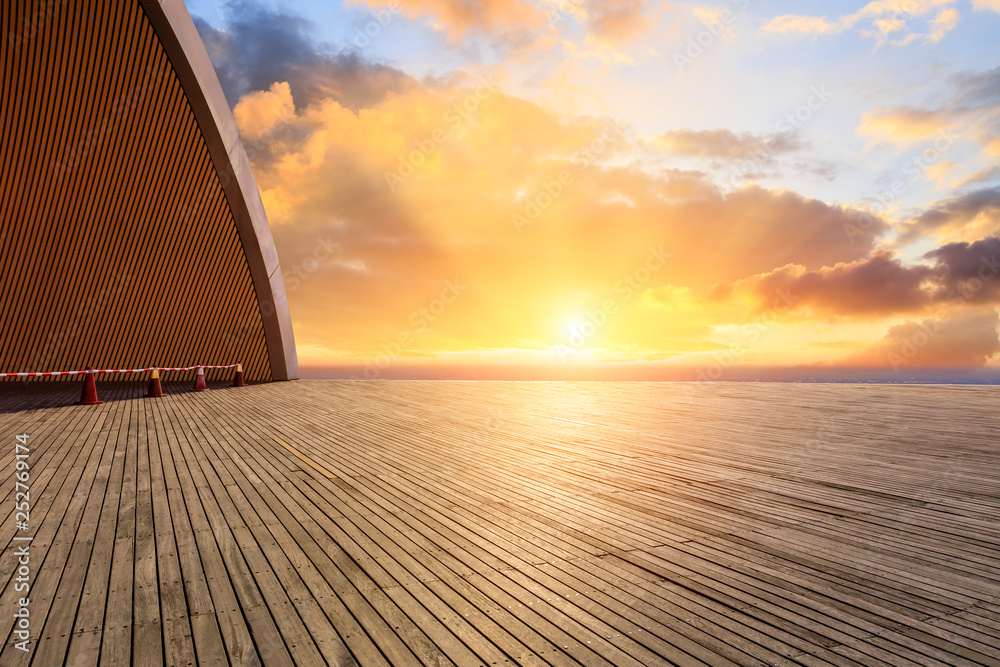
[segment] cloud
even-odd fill
[[[951,160],[946,159],[926,167],[924,171],[928,179],[934,181],[938,189],[942,189],[945,185],[945,180],[950,172],[960,165]]]
[[[613,358],[645,358],[713,349],[716,330],[773,301],[778,290],[789,290],[797,299],[791,320],[804,327],[845,319],[854,330],[834,332],[839,339],[873,340],[885,331],[887,317],[926,315],[932,308],[949,306],[948,293],[962,288],[962,303],[994,304],[998,294],[992,284],[967,292],[977,273],[976,256],[993,251],[995,228],[984,226],[975,243],[947,245],[911,264],[877,248],[891,228],[887,220],[791,191],[757,186],[721,187],[708,172],[659,168],[670,160],[648,160],[651,146],[671,156],[720,161],[782,157],[782,163],[829,178],[832,166],[793,154],[805,147],[797,133],[763,135],[726,129],[696,130],[681,127],[638,140],[629,126],[606,117],[562,113],[459,71],[420,80],[352,54],[326,52],[305,21],[251,5],[238,5],[224,31],[200,24],[233,104],[238,127],[246,142],[280,255],[298,340],[315,357],[370,357],[403,332],[419,331],[402,355],[444,358],[517,348],[526,340],[540,354],[565,341],[566,321],[578,321],[613,299],[618,312],[587,344]],[[869,136],[903,142],[985,111],[955,104],[930,111],[898,106],[871,112],[861,122]],[[407,2],[411,15],[449,22],[454,35],[508,35],[510,2],[463,9],[450,2]],[[941,201],[909,222],[915,239],[977,229],[970,220],[993,219],[993,208],[976,218],[973,201],[961,202]],[[573,26],[588,30],[588,48],[642,29],[642,22],[618,15],[631,3],[583,3]],[[432,320],[419,316],[450,280],[469,287]],[[954,81],[956,94],[979,100],[991,92],[989,77],[969,73]],[[633,288],[628,284],[653,249],[671,256]],[[863,215],[869,234],[852,240],[846,230]],[[888,35],[901,34],[886,15],[876,16]],[[258,47],[271,38],[284,43],[270,52]]]
[[[948,110],[928,110],[909,107],[892,107],[865,112],[857,130],[859,134],[878,138],[899,144],[905,144],[932,138],[949,129],[957,122],[956,114]]]
[[[726,284],[715,285],[708,296],[717,301],[749,301],[758,313],[770,307],[776,297],[785,295],[795,310],[830,319],[876,319],[889,316],[920,313],[930,308],[960,307],[968,303],[1000,304],[1000,238],[993,236],[970,243],[964,242],[948,244],[927,253],[922,258],[933,263],[904,265],[898,257],[886,251],[875,251],[871,257],[812,270],[793,264]]]
[[[829,182],[833,182],[836,178],[845,168],[843,164],[839,162],[817,158],[811,158],[791,161],[790,165],[796,174],[805,175],[820,179]]]
[[[983,366],[1000,351],[1000,339],[997,332],[998,316],[994,310],[981,311],[968,311],[949,317],[938,319],[926,319],[920,322],[910,321],[891,327],[883,339],[866,349],[840,360],[843,365],[865,367],[920,368],[933,367],[970,368]]]
[[[675,279],[680,284],[702,287],[795,262],[816,267],[865,256],[871,251],[874,237],[886,229],[882,221],[874,219],[873,236],[855,246],[843,230],[859,215],[857,211],[829,205],[793,192],[769,189],[751,185],[723,194],[716,192],[676,199],[668,204],[650,200],[648,192],[636,192],[632,199],[642,204],[641,217],[658,229],[661,238],[668,247],[684,249],[683,271]],[[659,188],[666,184],[655,183],[654,187]]]
[[[411,20],[426,19],[432,27],[445,34],[455,43],[476,34],[500,40],[508,44],[522,44],[538,39],[546,26],[559,30],[570,21],[583,21],[589,36],[611,44],[619,44],[639,34],[650,25],[651,0],[549,0],[545,2],[533,2],[529,0],[484,0],[477,2],[465,0],[355,0],[355,4],[362,4],[373,8],[398,7]]]
[[[762,136],[747,132],[738,134],[726,129],[700,130],[677,129],[669,131],[653,137],[649,141],[652,145],[668,153],[685,156],[737,160],[749,160],[764,157],[770,159],[772,155],[793,152],[803,147],[797,134],[789,132]]]
[[[586,4],[588,25],[591,33],[598,38],[618,44],[642,32],[647,26],[649,8],[650,3],[646,0],[587,0]]]
[[[411,19],[428,18],[432,26],[445,33],[452,39],[457,41],[474,32],[495,36],[504,36],[510,39],[521,38],[516,36],[538,31],[548,20],[546,13],[539,5],[523,0],[481,0],[474,2],[466,0],[356,0],[356,4],[363,4],[373,8],[397,7]]]
[[[1000,303],[1000,264],[997,259],[1000,254],[1000,238],[995,236],[978,240],[972,243],[962,242],[947,244],[925,254],[924,258],[935,260],[935,281],[938,287],[936,298],[954,304],[967,302],[974,303]]]
[[[925,43],[937,43],[949,32],[955,28],[959,19],[958,11],[952,7],[956,0],[925,0],[918,2],[911,0],[874,0],[852,14],[844,15],[836,19],[828,19],[824,16],[815,16],[792,14],[773,17],[762,26],[761,32],[786,35],[818,36],[838,33],[857,27],[861,36],[875,39],[879,46],[887,42],[895,46],[905,46],[921,40]],[[918,18],[924,23],[923,32],[911,28],[911,23]],[[898,36],[898,39],[890,40],[889,36]]]
[[[634,61],[629,55],[617,49],[612,42],[595,38],[591,36],[586,36],[582,47],[570,40],[561,40],[561,45],[565,53],[573,60],[593,59],[609,65],[633,65]]]
[[[261,91],[249,93],[243,97],[233,110],[234,118],[241,135],[252,140],[258,140],[268,134],[275,128],[293,119],[295,115],[295,108],[289,84],[285,82],[275,82],[268,91]]]
[[[931,22],[930,27],[930,31],[925,40],[932,43],[938,43],[945,35],[956,27],[959,17],[958,11],[954,8],[942,10]]]
[[[958,91],[957,102],[963,105],[975,105],[993,102],[1000,102],[1000,66],[985,72],[967,72],[958,74],[953,77],[953,83]]]
[[[644,291],[641,297],[641,303],[646,307],[658,309],[668,313],[680,313],[693,311],[698,309],[698,305],[691,290],[687,286],[664,285],[659,287]]]
[[[333,349],[377,350],[381,341],[394,339],[411,315],[438,291],[442,282],[458,277],[474,287],[422,334],[416,351],[501,348],[516,340],[564,342],[563,312],[591,310],[610,297],[653,247],[676,253],[642,289],[673,288],[653,294],[669,298],[670,308],[692,307],[690,299],[714,285],[795,262],[811,269],[865,257],[888,224],[875,218],[871,237],[851,243],[844,228],[861,213],[787,191],[750,186],[722,192],[701,172],[672,170],[649,172],[628,165],[627,156],[636,149],[628,129],[606,118],[562,115],[494,88],[480,89],[455,77],[451,84],[416,85],[388,93],[360,109],[349,109],[331,96],[302,108],[294,98],[295,115],[265,134],[253,165],[279,249],[298,338]],[[665,340],[695,339],[708,330],[704,321],[677,322],[651,327],[649,317],[662,317],[664,310],[645,307],[636,289],[632,300],[603,332],[606,346],[617,340],[635,340],[653,349]],[[755,142],[746,135],[700,137],[713,153],[750,151]],[[246,96],[237,107],[250,109],[284,100],[284,86]],[[796,141],[786,136],[780,149],[791,150]],[[531,221],[526,227],[515,227],[514,215]],[[241,121],[241,128],[269,126]],[[700,135],[680,132],[676,138]]]
[[[989,187],[954,196],[936,203],[920,214],[902,224],[898,233],[898,243],[902,245],[929,236],[934,236],[944,239],[951,239],[962,236],[977,238],[1000,231],[1000,187]]]
[[[901,19],[876,19],[873,23],[879,33],[883,36],[887,36],[900,31],[906,26],[906,22]]]
[[[946,7],[954,4],[956,0],[874,0],[867,4],[854,14],[850,16],[850,20],[855,21],[861,18],[894,15],[906,17],[913,16],[920,16],[932,12],[941,7]]]
[[[1000,77],[994,70],[979,74],[964,73],[951,78],[955,93],[934,109],[909,106],[894,106],[866,111],[857,129],[858,134],[900,146],[906,146],[915,142],[934,139],[936,144],[943,141],[949,146],[959,139],[972,140],[981,146],[983,155],[993,161],[1000,155]]]
[[[403,90],[415,84],[412,78],[400,70],[366,61],[357,54],[346,51],[335,55],[324,53],[313,37],[313,24],[299,17],[268,9],[250,1],[241,0],[225,6],[226,29],[217,29],[198,17],[193,20],[212,60],[230,106],[234,107],[246,93],[268,90],[275,82],[286,82],[299,109],[331,97],[350,109],[361,108],[376,102],[390,92]]]
[[[974,0],[973,7],[976,10],[987,10],[1000,13],[1000,0]]]
[[[819,17],[800,15],[784,15],[773,18],[762,27],[763,32],[782,34],[819,35],[839,32],[845,27],[839,22],[830,22],[824,17]]]
[[[933,268],[922,265],[907,267],[889,253],[880,250],[869,258],[808,271],[800,265],[788,265],[776,270],[739,281],[731,286],[720,286],[715,289],[716,297],[730,298],[734,294],[743,294],[754,300],[760,309],[766,309],[778,295],[789,295],[797,309],[809,308],[822,317],[879,317],[902,312],[918,311],[932,302],[932,292],[924,288],[924,283],[934,275]]]
[[[992,165],[979,170],[970,175],[957,183],[957,187],[962,188],[1000,180],[1000,165]]]

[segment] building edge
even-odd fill
[[[177,75],[200,128],[233,215],[253,283],[263,327],[272,379],[281,381],[299,379],[298,362],[286,292],[271,231],[248,157],[214,67],[183,0],[139,0]]]

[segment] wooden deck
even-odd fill
[[[2,665],[499,665],[996,665],[1000,663],[1000,447],[996,441],[1000,387],[723,384],[348,382],[299,382],[144,399],[137,385],[102,386],[103,406],[70,406],[79,388],[69,385],[0,394],[2,467],[0,546]],[[12,648],[15,610],[14,435],[31,434],[31,653]]]

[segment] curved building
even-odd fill
[[[297,360],[284,286],[271,234],[249,162],[211,62],[182,0],[9,0],[1,7],[3,48],[0,52],[0,264],[0,371],[42,371],[242,363],[248,380],[283,380],[298,377]]]

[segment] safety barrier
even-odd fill
[[[158,398],[163,396],[159,373],[163,371],[174,372],[197,370],[193,391],[199,392],[207,389],[204,373],[205,369],[235,369],[232,387],[245,387],[242,364],[236,363],[227,365],[198,365],[186,367],[150,367],[134,369],[88,369],[75,371],[13,372],[0,373],[0,378],[13,377],[46,377],[76,375],[85,375],[84,384],[80,405],[95,405],[103,403],[97,397],[95,374],[110,374],[151,373],[147,397]]]

